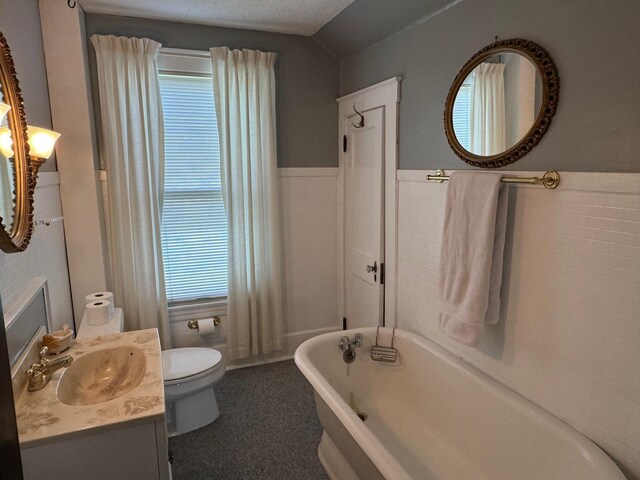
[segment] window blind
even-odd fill
[[[168,301],[172,303],[224,297],[227,293],[227,237],[226,220],[221,191],[220,154],[215,108],[211,79],[206,77],[170,74],[160,74],[160,88],[163,107],[165,142],[165,152],[164,205],[162,219],[162,248]]]
[[[455,135],[462,147],[469,151],[470,149],[470,127],[471,119],[470,115],[471,99],[471,84],[466,82],[461,85],[454,102],[452,119]]]

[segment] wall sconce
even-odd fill
[[[27,132],[29,148],[29,154],[31,158],[32,169],[36,175],[41,165],[52,155],[54,146],[60,135],[59,133],[39,127],[27,126]],[[10,127],[0,127],[0,153],[7,159],[13,157],[14,153],[12,148],[13,144]]]
[[[29,148],[29,154],[31,158],[32,168],[36,176],[40,167],[44,163],[49,159],[53,152],[54,146],[60,136],[57,132],[38,127],[31,126],[27,125],[27,132]]]
[[[1,125],[4,119],[4,118],[11,108],[11,106],[5,103],[1,102],[0,103],[0,123]]]

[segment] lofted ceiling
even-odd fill
[[[332,21],[321,28],[313,37],[315,41],[339,58],[345,57],[361,50],[413,24],[420,23],[454,6],[464,0],[358,0],[342,12]]]
[[[315,33],[355,0],[146,0],[78,0],[86,12],[156,19],[237,28],[268,31],[309,36]]]

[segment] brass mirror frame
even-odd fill
[[[466,62],[455,78],[446,99],[444,115],[444,127],[449,145],[460,159],[474,167],[489,168],[499,168],[510,164],[518,160],[531,151],[547,131],[557,108],[559,93],[559,78],[557,70],[553,61],[547,52],[539,45],[529,40],[515,38],[496,42],[485,47],[472,56],[470,60]],[[492,56],[501,53],[517,53],[529,59],[540,73],[542,81],[542,103],[535,122],[525,136],[512,147],[499,154],[490,156],[479,156],[468,151],[458,141],[453,128],[453,107],[459,88],[470,73],[480,64]]]
[[[27,248],[33,231],[33,196],[35,188],[36,174],[32,166],[32,161],[29,151],[26,116],[20,88],[9,46],[3,35],[0,31],[0,89],[3,95],[3,101],[11,106],[7,116],[12,137],[14,154],[12,164],[14,177],[15,193],[14,213],[11,225],[4,225],[4,219],[0,218],[0,247],[4,252],[11,253],[23,251]]]

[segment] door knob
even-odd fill
[[[376,273],[377,271],[377,262],[374,261],[373,267],[372,265],[367,265],[366,268],[367,273]]]

